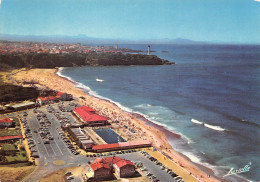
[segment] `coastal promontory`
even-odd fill
[[[162,59],[154,55],[145,55],[146,53],[139,50],[134,50],[126,48],[118,48],[118,44],[114,47],[110,46],[88,46],[79,44],[66,44],[46,43],[24,42],[12,42],[2,41],[0,44],[0,69],[3,70],[17,68],[48,68],[63,67],[86,66],[102,66],[125,65],[170,65],[175,63]]]

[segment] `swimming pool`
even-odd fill
[[[111,129],[109,128],[104,128],[106,129],[102,128],[104,129],[99,129],[93,130],[108,144],[116,143],[121,142],[126,142],[126,140],[125,140]]]

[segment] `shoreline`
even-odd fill
[[[84,88],[78,88],[76,84],[78,82],[74,82],[63,76],[58,75],[59,68],[55,69],[34,69],[26,71],[20,72],[16,75],[13,76],[15,80],[24,80],[24,79],[32,81],[32,80],[37,81],[43,85],[51,89],[58,91],[62,91],[73,95],[80,104],[85,105],[92,107],[100,113],[104,110],[112,111],[112,113],[118,114],[128,121],[129,124],[142,129],[143,134],[141,136],[145,137],[152,142],[155,147],[172,158],[175,164],[183,166],[184,169],[190,172],[190,173],[201,181],[210,182],[216,181],[220,181],[218,178],[211,174],[213,170],[204,166],[203,165],[204,170],[197,164],[193,162],[187,157],[180,153],[174,150],[169,143],[169,134],[177,138],[180,136],[174,133],[151,121],[145,118],[144,116],[137,113],[132,113],[123,110],[118,106],[114,103],[109,100],[97,97],[84,92]],[[208,177],[208,172],[210,172],[211,178]],[[81,99],[82,95],[86,100]],[[26,74],[26,77],[23,75]]]
[[[178,151],[175,150],[170,143],[170,139],[168,138],[173,138],[174,142],[176,140],[183,140],[183,137],[179,134],[175,133],[172,131],[168,130],[163,126],[148,119],[143,115],[140,113],[127,111],[122,108],[112,101],[108,99],[99,97],[94,95],[91,95],[88,91],[83,88],[78,88],[81,90],[86,94],[96,98],[112,104],[116,107],[119,107],[122,111],[135,117],[143,121],[145,125],[153,127],[159,130],[165,134],[169,144],[170,144],[172,149],[176,151],[176,152],[187,160],[194,164],[202,170],[208,174],[217,178],[218,178],[215,174],[214,170],[207,166],[199,163],[194,162],[187,156]],[[55,70],[55,74],[60,77],[68,81],[74,85],[78,89],[77,84],[81,84],[78,82],[73,80],[69,77],[67,77],[63,75],[60,73],[63,69],[63,67],[60,67]]]

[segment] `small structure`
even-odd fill
[[[39,97],[36,99],[36,104],[39,105],[44,105],[48,103],[48,99],[47,98]]]
[[[62,92],[58,92],[57,95],[58,98],[63,101],[71,101],[73,98],[71,94],[64,93]]]
[[[124,178],[133,177],[135,173],[135,166],[131,161],[127,160],[121,160],[112,165],[114,166],[112,167],[114,167],[116,176],[121,177],[119,178]]]
[[[38,97],[36,100],[36,104],[39,105],[43,105],[55,102],[58,102],[59,100],[64,101],[69,101],[73,99],[72,95],[70,94],[65,93],[61,92],[58,92],[56,96],[42,97]]]
[[[11,104],[8,108],[16,111],[23,110],[27,109],[34,108],[36,103],[34,102],[23,102],[18,104],[12,105]]]
[[[148,50],[147,55],[150,55],[150,45],[148,45]]]
[[[109,179],[111,178],[113,173],[115,172],[116,176],[120,178],[129,177],[133,177],[135,173],[135,166],[130,160],[126,160],[118,157],[113,156],[115,157],[100,158],[96,158],[90,166],[86,177],[91,178],[97,181],[100,180]]]
[[[0,119],[0,127],[9,127],[13,124],[13,120],[9,118],[2,118],[4,119]]]
[[[92,174],[92,178],[94,178],[96,180],[103,180],[110,179],[112,176],[110,168],[107,164],[103,163],[93,163],[92,165],[91,163],[89,170],[90,174]]]
[[[92,149],[92,147],[94,144],[94,143],[90,138],[89,136],[85,136],[87,135],[80,129],[82,128],[78,128],[68,127],[67,129],[69,134],[70,134],[71,137],[76,143],[79,147],[86,150],[88,149]]]

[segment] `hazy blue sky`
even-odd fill
[[[260,2],[252,0],[4,0],[0,1],[0,33],[5,34],[34,35],[73,35],[84,34],[91,37],[137,40],[144,39],[162,39],[167,38],[171,39],[180,38],[184,38],[203,41],[217,41],[230,42],[235,41],[249,43],[260,43]]]

